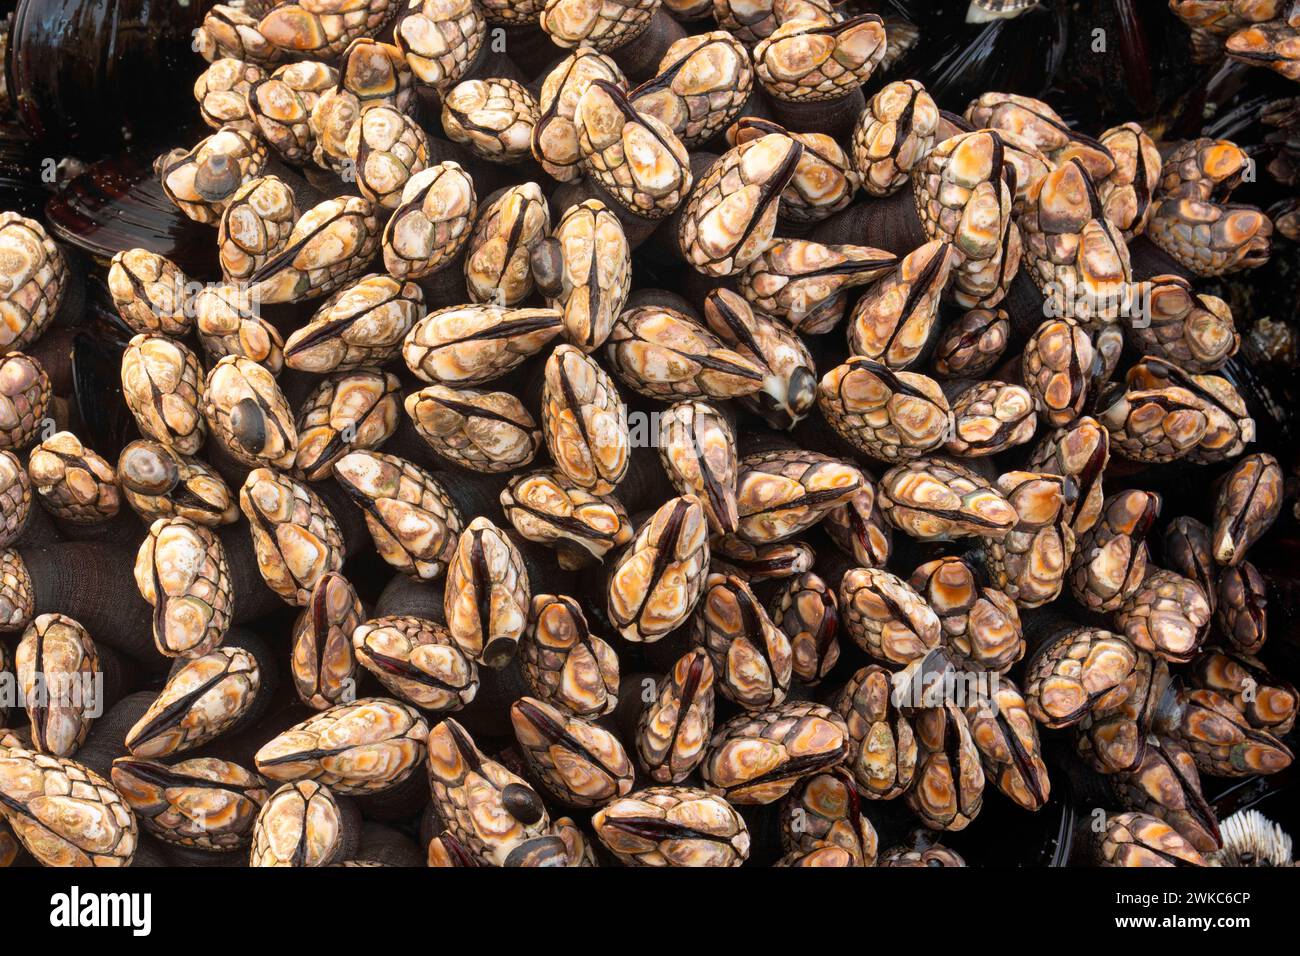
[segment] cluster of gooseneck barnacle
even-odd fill
[[[1116,800],[1096,857],[1110,866],[1199,862],[1221,839],[1198,780],[1285,768],[1298,695],[1255,657],[1266,636],[1262,580],[1247,555],[1281,510],[1282,473],[1221,367],[1239,344],[1228,305],[1193,285],[1266,259],[1271,224],[1260,211],[1227,202],[1246,160],[1232,143],[1198,140],[1161,151],[1135,122],[1086,137],[1039,100],[992,92],[949,114],[913,79],[861,93],[891,43],[879,16],[844,17],[826,0],[490,0],[233,0],[210,11],[197,45],[209,63],[194,88],[210,137],[158,159],[162,189],[186,216],[214,227],[222,280],[198,288],[167,258],[135,248],[111,260],[107,288],[134,337],[121,358],[122,393],[141,433],[112,466],[70,432],[43,433],[52,386],[28,347],[57,312],[67,266],[37,222],[0,216],[7,353],[0,362],[0,622],[22,636],[11,664],[19,680],[107,673],[120,655],[172,666],[161,692],[126,695],[98,720],[76,702],[28,708],[30,727],[0,740],[0,858],[15,839],[43,864],[129,865],[136,856],[240,851],[257,867],[405,860],[374,822],[426,812],[422,859],[435,866],[741,865],[750,857],[752,813],[776,814],[784,866],[963,865],[962,858],[925,835],[881,851],[869,808],[895,799],[932,835],[968,827],[992,788],[1029,812],[1042,809],[1053,791],[1039,731],[1072,728],[1080,760],[1108,778]],[[1147,549],[1162,503],[1154,492],[1103,489],[1110,460],[1222,466],[1211,513],[1168,523],[1161,568]],[[125,576],[112,542],[37,543],[32,490],[55,529],[121,528],[122,500],[148,527],[133,559],[144,637],[101,608]],[[632,287],[634,248],[676,258],[709,290],[697,297]],[[369,608],[346,575],[366,536],[396,576]],[[278,657],[245,625],[286,604],[301,610]],[[547,34],[557,60],[530,79],[509,58],[511,41]],[[305,708],[291,727],[260,724],[282,672]],[[315,314],[285,335],[260,307],[316,301]],[[898,536],[940,547],[914,569],[898,566]],[[688,35],[677,21],[711,16],[717,28]],[[505,57],[488,39],[495,27],[510,31]],[[68,582],[88,562],[89,596]],[[1144,356],[1119,375],[1125,343]],[[656,411],[643,433],[628,408]]]

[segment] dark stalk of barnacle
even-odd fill
[[[736,353],[758,365],[765,373],[761,390],[740,397],[741,404],[762,417],[773,428],[787,430],[809,413],[815,403],[816,387],[815,366],[807,345],[785,325],[761,313],[755,313],[741,296],[728,289],[722,288],[709,292],[704,301],[704,315],[712,331]]]
[[[1192,844],[1167,823],[1146,813],[1121,813],[1107,816],[1105,830],[1095,836],[1095,863],[1104,867],[1170,867],[1205,866],[1204,859]]]
[[[1193,686],[1216,692],[1231,702],[1245,717],[1252,726],[1280,737],[1289,733],[1294,726],[1300,702],[1300,695],[1291,683],[1271,672],[1254,656],[1234,649],[1213,647],[1201,653],[1194,662],[1190,680]]]
[[[346,798],[336,798],[328,788],[313,781],[299,781],[285,784],[273,792],[264,804],[255,821],[249,865],[253,867],[319,867],[354,858],[360,836],[361,822],[356,805]]]
[[[658,786],[636,791],[603,807],[592,817],[592,826],[600,842],[623,863],[628,866],[673,867],[685,866],[734,867],[742,865],[750,855],[751,837],[744,818],[723,798],[700,789],[681,786]]]
[[[937,616],[940,626],[940,641],[951,653],[955,663],[981,671],[1006,672],[1025,655],[1025,646],[1019,615],[1014,602],[1001,590],[981,585],[977,582],[974,569],[965,561],[955,556],[927,562],[916,569],[908,580],[909,585],[924,599]]]
[[[1280,512],[1283,499],[1283,474],[1276,458],[1268,453],[1255,453],[1242,457],[1220,481],[1215,501],[1212,540],[1212,555],[1220,565],[1235,566],[1243,561],[1249,548],[1267,531]]]
[[[250,632],[238,630],[229,632],[222,646],[200,657],[176,663],[166,683],[150,706],[125,735],[125,744],[134,756],[144,758],[162,757],[199,747],[221,736],[238,734],[241,729],[252,727],[270,705],[276,682],[276,665],[265,644]]]
[[[127,544],[106,540],[25,546],[0,552],[0,618],[6,630],[21,629],[40,613],[60,613],[79,621],[98,642],[118,650],[155,672],[163,666],[150,639],[151,607],[131,588],[122,588],[121,574],[134,560],[134,550]]]
[[[740,714],[715,730],[701,773],[709,792],[719,794],[734,804],[770,804],[785,796],[800,779],[839,765],[847,758],[848,737],[845,722],[830,708],[814,703],[787,703],[752,713]],[[759,766],[747,758],[759,746],[770,756]]]
[[[815,687],[833,670],[840,657],[839,633],[840,629],[839,603],[836,592],[814,572],[807,571],[788,580],[771,600],[769,610],[774,625],[786,635],[791,647],[793,676],[805,684]]]
[[[417,844],[400,829],[368,819],[363,819],[355,858],[331,865],[349,867],[420,867],[426,865],[426,857]],[[365,801],[361,800],[363,814],[367,812]]]
[[[743,115],[726,130],[726,143],[732,146],[773,133],[787,135],[801,144],[803,149],[790,182],[782,194],[778,218],[782,233],[788,235],[803,235],[816,225],[850,206],[861,179],[848,154],[833,137],[821,132],[790,132],[779,124],[761,116]],[[860,241],[856,236],[840,236],[830,242]]]
[[[1191,754],[1201,772],[1210,776],[1229,777],[1277,773],[1293,763],[1293,754],[1283,742],[1267,731],[1254,728],[1228,698],[1212,690],[1175,688],[1174,692],[1166,695],[1156,715],[1155,730],[1176,740]]]
[[[1010,680],[1002,679],[987,693],[967,704],[964,711],[974,745],[979,752],[986,774],[1003,793],[1026,810],[1037,811],[1045,805],[1050,794],[1050,782],[1047,769],[1042,757],[1037,726],[1029,714],[1019,690]]]
[[[846,314],[850,289],[873,282],[898,265],[897,257],[877,249],[856,245],[827,245],[803,239],[776,240],[741,272],[738,279],[738,289],[754,309],[785,322],[796,331],[818,335],[837,326]]]
[[[883,19],[870,13],[837,22],[786,21],[753,47],[755,73],[769,98],[776,120],[788,127],[823,130],[836,137],[850,129],[866,106],[860,90],[886,53],[886,40]]]

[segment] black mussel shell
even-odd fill
[[[154,154],[143,149],[100,160],[75,179],[46,205],[46,220],[54,236],[83,250],[101,264],[106,264],[118,251],[141,247],[168,258],[192,279],[217,279],[220,274],[212,228],[190,220],[166,197],[151,165]]]
[[[149,132],[173,129],[179,117],[188,122],[194,113],[190,83],[176,80],[194,75],[193,32],[202,25],[207,3],[180,4],[174,0],[20,0],[14,13],[6,67],[9,91],[21,123],[47,147],[76,145],[79,155],[93,159]]]

